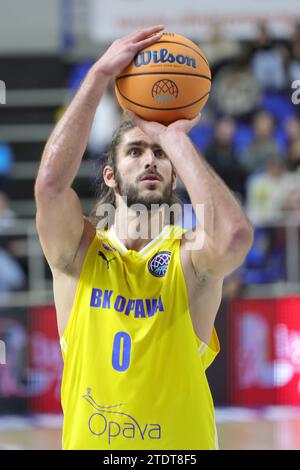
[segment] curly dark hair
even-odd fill
[[[102,215],[101,216],[97,215],[97,209],[104,204],[109,204],[116,208],[116,199],[114,191],[112,188],[108,187],[103,179],[103,171],[105,166],[108,165],[112,168],[113,172],[116,172],[117,156],[117,151],[120,144],[125,133],[136,127],[128,118],[123,117],[119,125],[113,134],[111,143],[107,151],[101,156],[101,164],[98,166],[94,183],[95,195],[97,199],[90,213],[88,218],[92,224],[96,227],[107,218],[107,223],[105,223],[101,229],[106,230],[114,223],[113,217],[108,214],[108,218]],[[176,192],[177,191],[173,191],[171,199],[173,204],[178,204],[182,205],[182,202]],[[172,211],[170,214],[170,223],[175,224],[175,217]],[[172,161],[171,163],[173,168]]]

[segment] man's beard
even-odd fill
[[[172,182],[169,183],[164,189],[162,194],[155,194],[151,189],[146,196],[141,195],[137,185],[123,183],[125,182],[122,179],[117,169],[115,176],[115,179],[117,184],[117,188],[121,196],[127,198],[127,206],[130,207],[134,204],[142,204],[148,209],[146,210],[151,210],[151,204],[157,204],[159,205],[166,204],[170,207],[174,201],[174,196],[175,192],[172,188]]]

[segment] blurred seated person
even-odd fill
[[[0,229],[4,228],[8,228],[13,226],[16,219],[16,215],[14,211],[10,208],[9,201],[7,194],[2,191],[0,191]]]
[[[300,41],[298,42],[293,44],[292,46],[292,50],[290,60],[290,62],[288,66],[288,77],[290,82],[297,81],[295,80],[300,80]]]
[[[26,287],[26,277],[20,265],[14,256],[14,243],[11,234],[6,234],[5,230],[13,227],[16,220],[16,215],[9,205],[9,200],[6,194],[0,191],[0,294],[1,293],[9,292]]]
[[[295,116],[292,116],[284,121],[284,130],[287,140],[287,144],[288,146],[292,145],[295,141],[299,140],[300,136],[300,118],[299,118]]]
[[[7,293],[25,288],[26,284],[26,278],[24,273],[21,267],[15,258],[7,251],[0,247],[0,294]]]
[[[237,194],[242,201],[245,199],[245,192],[246,172],[237,159],[236,153],[234,148],[233,141],[235,130],[235,123],[231,117],[223,117],[217,121],[215,128],[213,141],[207,148],[205,152],[205,156],[208,162],[229,187],[233,191]]]
[[[287,80],[285,69],[285,57],[281,48],[276,47],[269,33],[266,23],[263,22],[258,25],[258,35],[254,44],[251,63],[252,67],[252,73],[259,84],[266,90],[280,90],[285,88]]]
[[[292,43],[300,42],[300,21],[297,21],[294,26],[294,30],[291,39]]]
[[[300,213],[300,135],[297,141],[296,139],[291,145],[288,154],[288,159],[287,163],[290,171],[289,175],[290,179],[290,189],[286,198],[283,209],[289,213],[294,212]]]
[[[287,165],[289,170],[290,188],[284,203],[283,209],[289,213],[294,212],[300,213],[300,134],[298,139],[293,141],[293,142],[290,146],[288,153]]]
[[[287,163],[288,169],[292,172],[296,171],[300,173],[300,133],[299,136],[297,140],[293,141],[293,142],[290,146],[288,153],[288,158]]]
[[[279,154],[280,150],[278,145],[273,135],[274,131],[274,120],[272,115],[265,111],[259,111],[254,117],[253,122],[254,140],[248,144],[242,152],[239,158],[246,171],[250,173],[263,171],[268,161],[275,155]]]
[[[15,213],[10,209],[7,195],[0,191],[0,293],[10,292],[24,287],[26,283],[25,275],[21,267],[13,255],[12,251],[10,251],[11,239],[11,235],[5,233],[5,230],[13,227],[15,219]],[[3,235],[1,231],[4,231]]]
[[[222,25],[220,21],[215,21],[211,28],[211,33],[209,37],[206,41],[201,44],[201,47],[207,58],[211,68],[216,72],[216,67],[223,65],[241,54],[242,50],[241,43],[231,38],[224,34],[222,30]]]
[[[265,171],[251,176],[248,181],[247,187],[246,206],[247,212],[249,217],[254,224],[261,223],[266,223],[274,221],[280,221],[283,216],[283,212],[288,195],[292,191],[295,186],[295,182],[287,170],[286,165],[279,156],[274,156],[267,162]]]
[[[11,240],[11,235],[5,233],[5,229],[9,229],[15,226],[16,216],[14,212],[10,207],[9,200],[5,192],[0,191],[0,247],[1,247],[7,250],[10,244]],[[3,235],[1,232],[4,230]]]

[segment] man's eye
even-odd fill
[[[132,156],[136,156],[140,155],[141,151],[139,148],[132,148],[129,150],[129,154]]]
[[[156,149],[154,153],[157,158],[161,158],[165,157],[165,154],[163,150],[161,149]]]

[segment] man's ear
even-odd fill
[[[117,185],[116,180],[115,182],[114,172],[111,166],[110,165],[106,165],[103,170],[103,178],[106,185],[111,188],[115,188]]]

